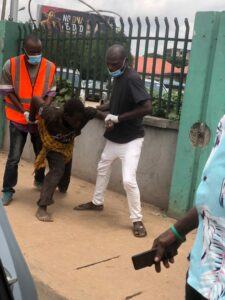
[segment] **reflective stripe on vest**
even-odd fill
[[[55,65],[49,61],[44,58],[42,58],[34,85],[33,86],[27,68],[24,55],[21,55],[10,60],[12,81],[14,91],[20,101],[22,105],[24,110],[30,110],[30,103],[33,96],[45,97],[51,86],[54,78],[55,72]],[[7,119],[19,123],[23,124],[27,124],[24,116],[19,109],[15,107],[9,97],[5,97],[5,107],[6,115]]]

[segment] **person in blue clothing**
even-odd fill
[[[161,272],[161,262],[167,268],[174,262],[174,258],[162,260],[163,256],[168,247],[179,247],[185,239],[185,235],[197,227],[197,235],[192,249],[190,255],[190,264],[187,276],[186,285],[186,300],[225,300],[225,114],[218,124],[216,138],[214,146],[203,170],[201,181],[196,192],[195,199],[195,205],[183,218],[178,221],[153,241],[153,248],[157,247],[157,252],[155,258],[155,268],[157,272]],[[181,243],[176,243],[178,241]]]

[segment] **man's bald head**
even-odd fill
[[[126,58],[127,57],[125,48],[121,45],[120,44],[116,44],[114,45],[113,45],[109,48],[108,49],[106,53],[106,62],[107,66],[111,72],[112,72],[122,67]]]
[[[126,56],[126,52],[125,48],[121,45],[120,44],[116,44],[114,45],[113,45],[109,48],[108,49],[106,53],[106,59],[109,58],[115,58],[119,59],[124,60]]]
[[[42,53],[42,44],[40,39],[35,35],[28,35],[24,40],[23,46],[25,50],[28,55],[37,55]]]

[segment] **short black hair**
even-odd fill
[[[36,44],[41,43],[41,41],[37,35],[31,34],[33,35],[30,35],[26,36],[23,42],[23,47],[25,47],[27,45],[28,41],[31,41],[35,43]]]
[[[82,115],[84,114],[84,109],[85,111],[84,105],[81,101],[75,98],[71,98],[71,99],[67,101],[64,105],[64,111],[68,116],[72,117],[77,114]]]

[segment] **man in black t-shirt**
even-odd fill
[[[126,52],[122,45],[114,45],[108,49],[106,56],[106,62],[110,75],[114,78],[113,83],[112,95],[109,104],[103,105],[97,108],[102,111],[110,111],[105,119],[106,131],[104,135],[107,141],[98,166],[98,172],[95,191],[92,201],[75,207],[76,210],[103,210],[104,194],[109,181],[112,162],[117,158],[120,158],[122,162],[123,185],[127,195],[130,213],[130,217],[133,223],[133,232],[136,237],[144,237],[147,233],[142,221],[140,198],[140,194],[136,179],[136,173],[141,152],[142,145],[144,137],[144,129],[142,123],[143,116],[151,112],[151,103],[150,98],[144,88],[144,84],[136,71],[128,67]]]

